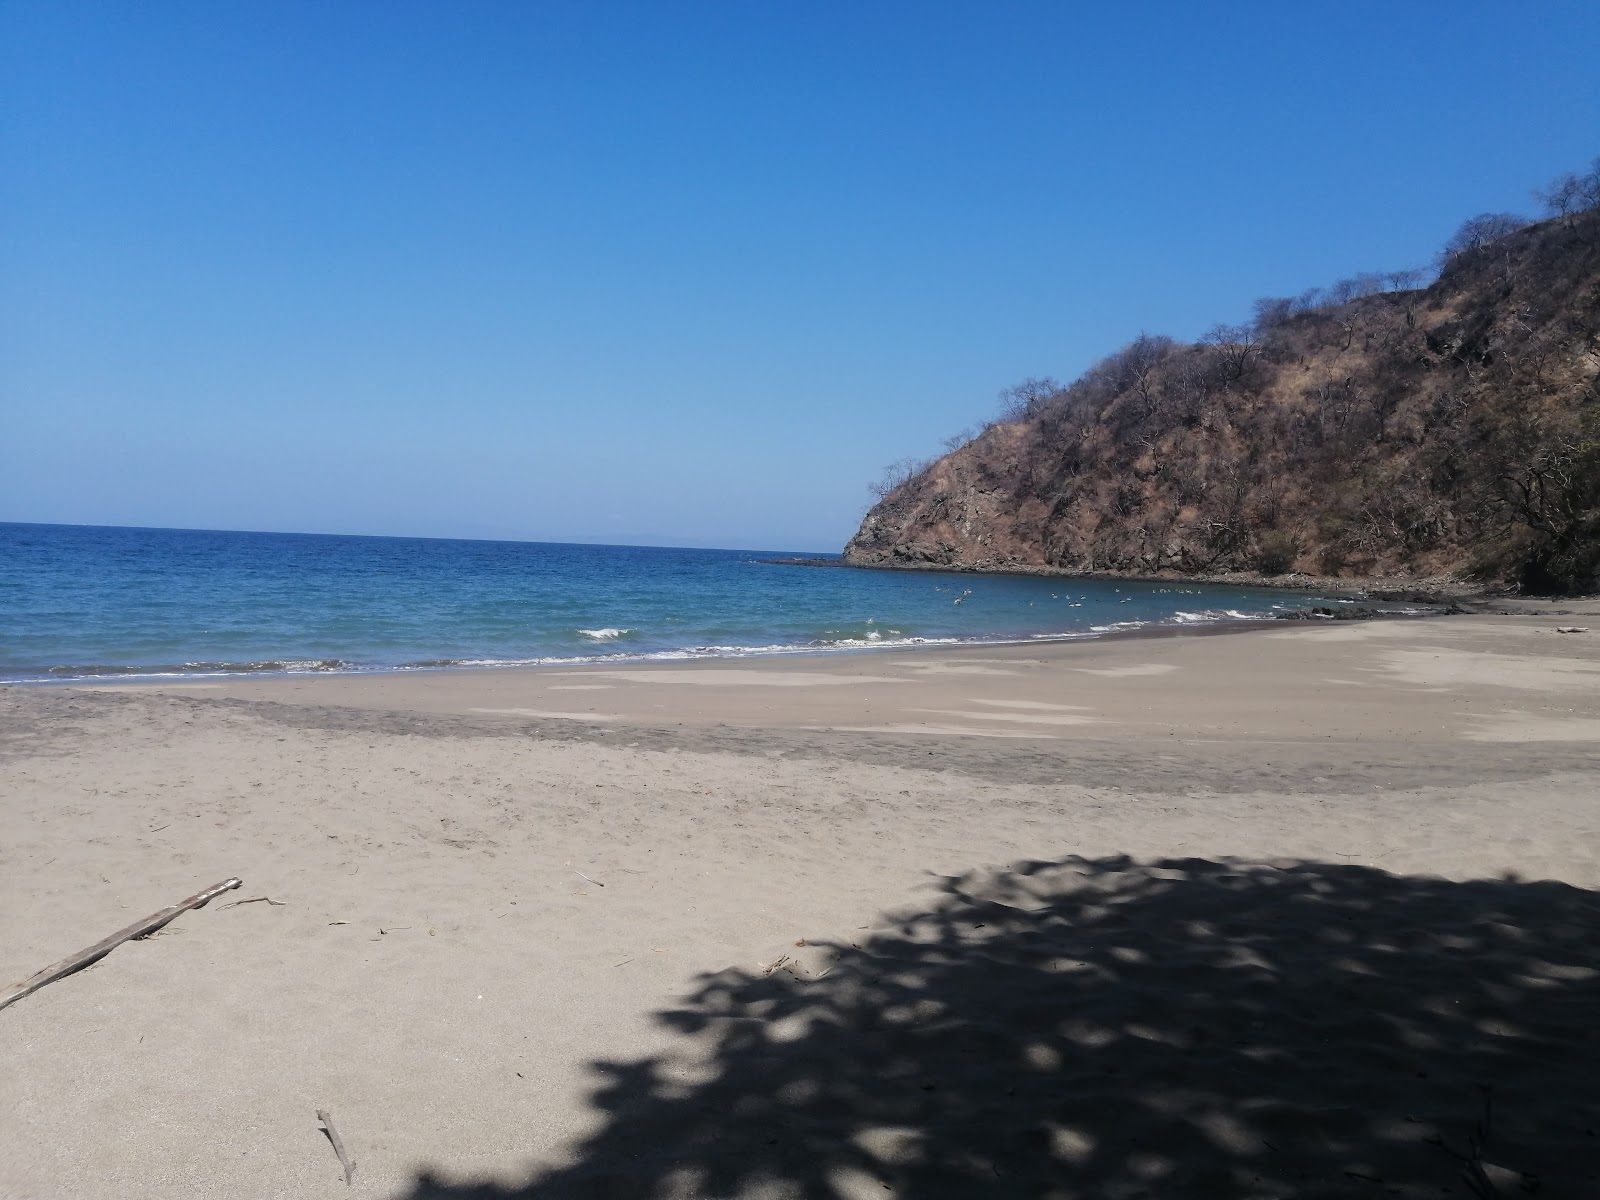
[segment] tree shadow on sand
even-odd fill
[[[600,1062],[595,1103],[608,1117],[567,1166],[546,1170],[524,1188],[419,1178],[410,1200],[559,1200],[600,1197],[1279,1197],[1600,1196],[1600,1036],[1600,895],[1552,882],[1446,882],[1345,865],[1071,859],[946,880],[930,909],[851,945],[809,948],[767,975],[729,970],[705,978],[684,1005],[658,1018],[682,1035],[681,1052],[630,1062]]]

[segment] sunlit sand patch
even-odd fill
[[[1450,650],[1444,648],[1393,650],[1385,656],[1385,668],[1408,682],[1437,686],[1483,685],[1535,690],[1600,692],[1600,663],[1548,656],[1524,656]]]
[[[1018,723],[1068,725],[1095,723],[1099,718],[1061,713],[1000,713],[929,709],[915,709],[911,711],[971,720],[1000,721]]]
[[[1010,666],[1040,666],[1045,665],[1045,660],[1034,658],[957,657],[947,658],[942,657],[934,661],[938,664]]]
[[[546,690],[565,690],[578,691],[601,690],[612,690],[617,686],[613,684],[571,684],[569,685],[548,685]]]
[[[1086,706],[1058,704],[1038,701],[986,699],[970,699],[969,703],[981,704],[994,707],[1064,711],[1088,711]]]
[[[1416,627],[1408,621],[1350,621],[1316,624],[1309,622],[1296,622],[1296,628],[1269,632],[1262,635],[1269,638],[1292,639],[1310,636],[1319,640],[1341,642],[1414,638],[1416,634]],[[1438,629],[1429,629],[1430,636],[1438,633]]]
[[[735,668],[713,668],[702,670],[620,670],[582,673],[590,676],[624,680],[629,682],[705,686],[739,686],[806,687],[888,683],[902,684],[910,681],[900,677],[849,675],[817,672],[781,671]]]
[[[108,692],[126,692],[130,691],[143,692],[154,690],[166,691],[171,690],[202,690],[221,689],[224,685],[219,683],[161,683],[152,688],[150,685],[130,684],[112,685],[78,685],[83,691]]]
[[[550,711],[527,708],[498,708],[476,707],[467,711],[479,713],[523,716],[532,718],[588,721],[608,721],[617,719],[616,715],[587,712],[572,712]]]
[[[1053,735],[1041,732],[1005,731],[972,728],[962,726],[913,723],[866,726],[805,726],[801,728],[819,731],[876,733],[903,733],[994,738],[1051,739]]]
[[[1076,672],[1105,677],[1125,677],[1161,675],[1178,669],[1175,664],[1157,663],[1147,663],[1111,668],[1068,668]]]
[[[1476,717],[1479,727],[1463,735],[1467,740],[1497,743],[1548,742],[1560,741],[1600,742],[1600,718],[1548,717],[1526,712],[1508,711],[1491,716]]]
[[[913,671],[920,675],[950,674],[1008,676],[1019,674],[1016,670],[1006,667],[976,663],[954,662],[930,662],[930,663],[905,664],[907,670]]]

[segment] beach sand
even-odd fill
[[[1287,626],[1228,634],[712,662],[0,689],[0,981],[17,980],[230,874],[244,887],[0,1012],[0,1194],[13,1197],[391,1197],[1436,1196],[1597,1194],[1600,1140],[1600,603],[1577,602],[1522,615]],[[330,1111],[357,1168],[348,1188],[314,1110]]]

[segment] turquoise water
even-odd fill
[[[662,659],[854,650],[876,647],[1088,636],[1109,630],[1259,617],[1314,601],[1267,590],[1185,584],[814,568],[763,562],[772,552],[14,524],[0,524],[0,681],[253,672],[396,670],[627,659]]]

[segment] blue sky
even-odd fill
[[[1190,338],[1217,321],[1243,319],[1253,297],[1296,292],[1354,272],[1426,262],[1462,218],[1485,210],[1532,210],[1528,190],[1600,153],[1600,3],[1073,4],[257,3],[3,3],[0,31],[0,520],[837,550],[867,505],[866,484],[892,459],[936,453],[941,438],[992,415],[996,390],[1032,374],[1067,378],[1142,330]]]

